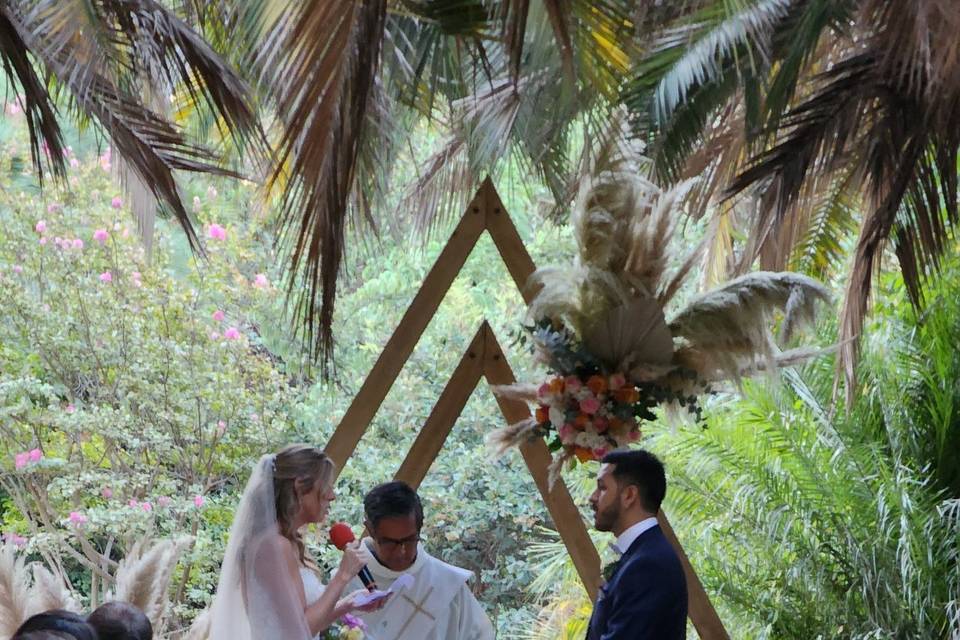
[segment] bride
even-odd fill
[[[314,564],[307,554],[299,530],[307,524],[322,522],[335,495],[333,488],[334,464],[320,449],[305,445],[290,445],[276,454],[262,456],[249,480],[234,519],[211,615],[210,640],[308,640],[326,629],[344,614],[357,609],[353,600],[362,590],[338,600],[338,596],[369,559],[369,553],[357,542],[346,548],[339,566],[326,589],[320,581]],[[383,606],[383,601],[360,610],[370,610]]]

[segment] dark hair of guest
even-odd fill
[[[43,636],[35,636],[33,632],[56,632],[71,640],[98,640],[96,632],[92,626],[86,622],[82,616],[66,610],[51,610],[29,617],[15,632],[12,640],[21,640],[25,637],[34,638]]]
[[[88,616],[87,620],[96,630],[99,640],[152,640],[153,632],[151,622],[139,608],[129,603],[123,602],[109,602],[101,606]]]
[[[414,513],[418,531],[422,528],[423,520],[423,509],[421,501],[416,492],[407,484],[401,481],[393,481],[378,485],[369,492],[364,499],[364,509],[367,522],[371,527],[375,528],[383,518],[404,517]]]

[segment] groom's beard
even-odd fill
[[[599,531],[608,532],[613,530],[615,525],[620,517],[620,508],[619,499],[606,508],[602,510],[598,508],[595,512],[595,528]]]

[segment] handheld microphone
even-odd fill
[[[331,526],[329,533],[330,539],[337,549],[343,551],[348,544],[355,541],[355,537],[353,532],[349,525],[340,522]],[[368,568],[364,565],[358,573],[358,576],[365,587],[368,591],[372,592],[378,589],[377,585]]]

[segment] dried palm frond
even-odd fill
[[[29,597],[30,575],[25,566],[25,558],[13,544],[8,543],[0,546],[0,637],[11,637],[28,615],[29,607]]]
[[[530,439],[533,435],[537,425],[536,419],[529,417],[521,421],[496,430],[487,435],[487,444],[494,452],[496,456],[501,456],[510,449],[516,447]]]
[[[80,610],[79,604],[74,595],[67,587],[62,576],[36,562],[32,564],[33,584],[29,593],[29,603],[26,615],[28,617],[35,614],[55,609],[74,611]]]
[[[536,385],[527,383],[516,383],[508,385],[491,385],[490,390],[498,397],[507,400],[516,400],[526,402],[536,401],[538,389]]]
[[[108,600],[117,600],[131,603],[141,609],[150,620],[155,630],[162,629],[165,621],[166,609],[169,598],[167,594],[171,576],[180,556],[190,543],[190,538],[185,537],[175,540],[163,540],[156,542],[145,540],[138,541],[121,562],[115,576],[115,591]]]
[[[612,371],[628,371],[630,363],[637,362],[649,365],[665,365],[671,362],[673,351],[672,337],[664,319],[663,310],[655,299],[644,296],[635,298],[628,304],[614,308],[599,320],[584,330],[583,344],[587,351]]]

